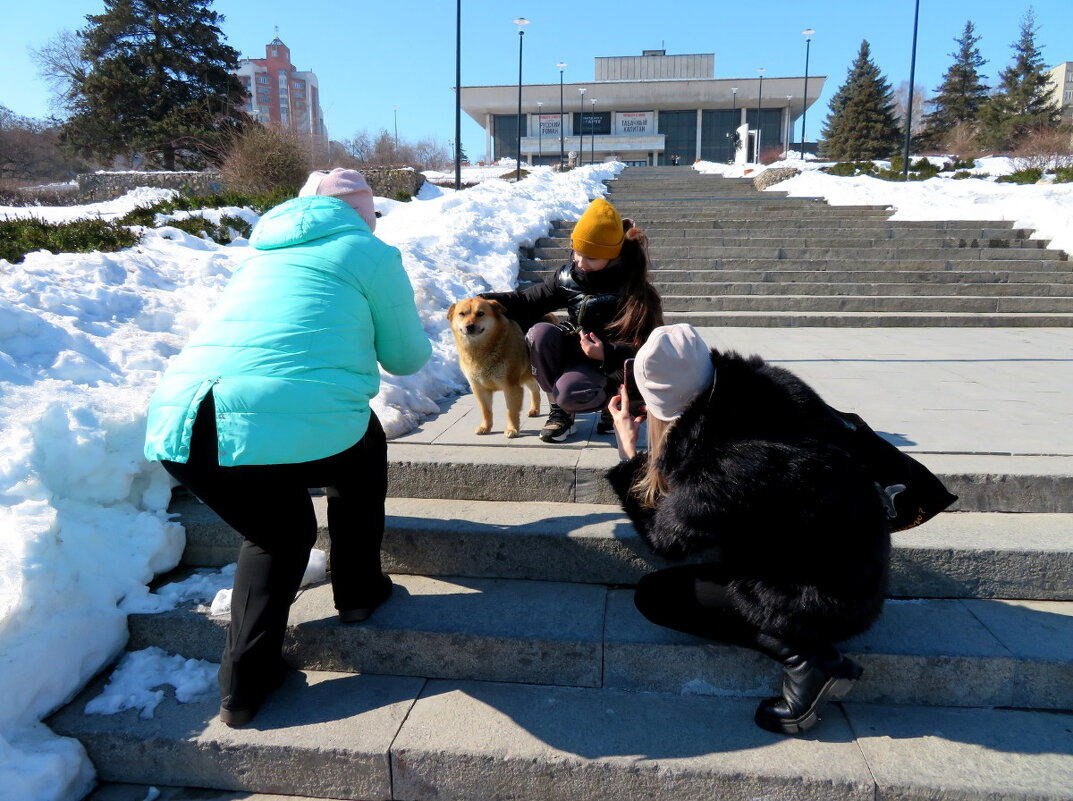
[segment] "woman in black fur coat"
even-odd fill
[[[717,545],[719,560],[654,572],[638,582],[635,599],[638,609],[653,622],[688,633],[761,651],[780,662],[784,668],[783,695],[762,701],[756,712],[756,724],[771,731],[793,735],[815,724],[825,703],[846,694],[863,670],[834,647],[834,643],[867,630],[881,613],[889,564],[890,530],[884,493],[848,450],[847,425],[803,380],[760,359],[708,349],[692,326],[658,327],[638,353],[634,370],[648,412],[649,452],[637,452],[638,430],[643,417],[630,417],[624,389],[610,404],[623,461],[608,476],[635,526],[656,552],[675,559]]]

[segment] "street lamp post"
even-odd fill
[[[397,114],[398,106],[394,104],[393,109],[394,131],[394,145],[395,153],[394,155],[397,160],[398,152],[398,143],[397,120]]]
[[[595,163],[594,149],[595,137],[595,111],[596,99],[590,99],[592,109],[590,119],[591,144],[590,155],[590,165]]]
[[[580,109],[579,132],[578,166],[581,166],[583,161],[583,146],[584,124],[584,95],[587,90],[583,87],[578,89],[581,100]]]
[[[524,26],[530,23],[526,18],[518,18],[512,21],[518,26],[519,42],[518,81],[517,133],[516,140],[516,182],[521,180],[521,156],[522,118],[522,62],[524,31]]]
[[[816,33],[814,29],[808,28],[801,32],[806,38],[806,54],[803,97],[802,95],[803,102],[801,148],[801,155],[803,160],[805,153],[805,131],[806,115],[808,103],[807,98],[808,75],[809,61],[809,53],[811,40],[811,36]]]
[[[765,68],[758,68],[759,78],[757,118],[756,134],[754,144],[754,151],[755,163],[760,163],[761,118],[762,92],[762,85]]]
[[[915,74],[915,67],[919,10],[919,0],[916,0],[915,7],[912,44],[911,63],[907,102],[907,108],[905,124],[905,137],[903,159],[903,179],[908,180],[913,101]]]
[[[537,164],[540,164],[542,157],[542,110],[543,102],[539,101],[537,102],[538,112],[538,118],[537,122],[538,132],[538,155]]]
[[[560,72],[560,169],[562,170],[565,163],[565,141],[563,91],[563,70],[568,66],[566,62],[558,62],[556,65]]]
[[[461,187],[461,104],[460,95],[461,89],[460,85],[461,73],[461,0],[456,0],[456,84],[455,91],[456,95],[455,112],[455,151],[454,155],[455,167],[455,190],[459,191]]]

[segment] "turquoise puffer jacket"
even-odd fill
[[[412,288],[398,250],[378,240],[360,216],[346,203],[336,198],[314,196],[291,199],[267,212],[257,224],[249,240],[257,252],[237,268],[218,303],[179,355],[171,361],[150,401],[144,455],[150,460],[188,461],[192,427],[200,403],[211,388],[216,406],[220,466],[298,463],[323,458],[345,450],[364,436],[370,416],[369,401],[380,389],[378,361],[387,372],[400,375],[416,373],[429,359],[432,348],[418,317]]]

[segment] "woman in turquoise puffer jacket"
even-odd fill
[[[318,529],[308,487],[326,487],[335,604],[344,623],[365,620],[392,592],[380,563],[387,478],[387,449],[384,431],[368,403],[380,388],[378,361],[389,374],[416,373],[430,357],[431,346],[418,317],[412,288],[398,250],[376,239],[372,192],[359,172],[339,169],[313,173],[298,197],[265,213],[249,239],[255,251],[235,272],[215,308],[168,367],[149,405],[145,456],[156,461],[243,536],[233,589],[231,621],[219,673],[222,721],[233,727],[247,723],[287,673],[281,654],[289,609],[299,585]]]

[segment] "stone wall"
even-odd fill
[[[222,176],[218,172],[207,171],[203,172],[189,171],[168,172],[164,171],[148,172],[134,171],[80,174],[77,177],[81,202],[99,202],[114,199],[139,186],[145,186],[174,189],[185,195],[204,195],[217,193],[224,188]]]
[[[793,168],[775,168],[766,170],[752,180],[756,189],[761,191],[768,187],[793,177],[800,173],[800,170]]]
[[[395,198],[398,194],[403,193],[411,197],[416,195],[426,180],[424,175],[410,168],[393,169],[387,168],[368,168],[360,170],[376,196],[390,198]]]

